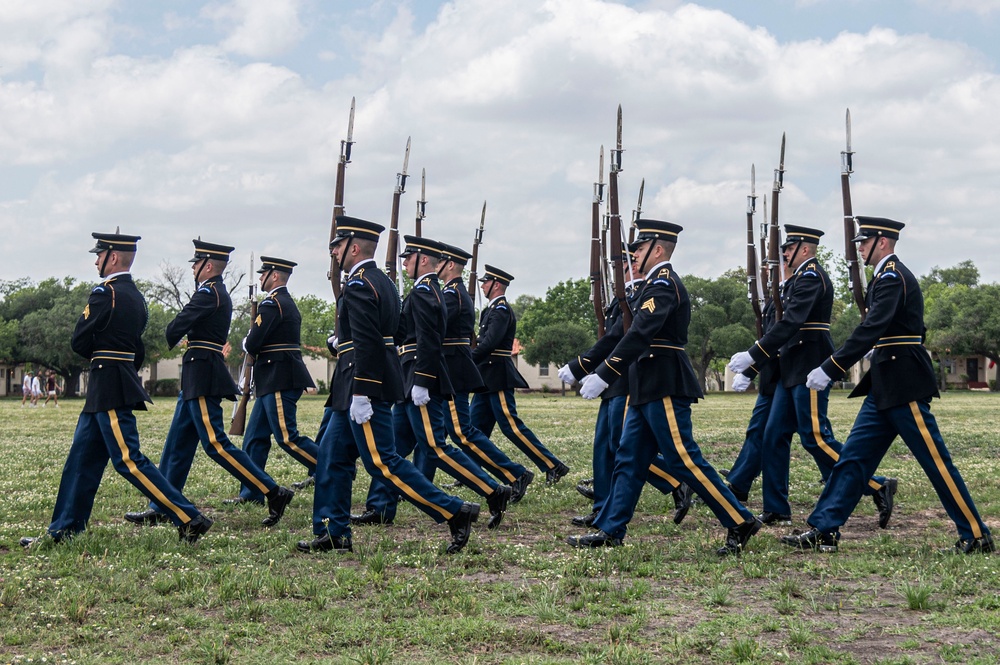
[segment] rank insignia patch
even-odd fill
[[[655,310],[655,305],[654,298],[650,298],[641,305],[640,309],[647,310],[651,315]]]

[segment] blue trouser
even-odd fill
[[[691,398],[666,398],[640,405],[629,405],[613,474],[611,494],[592,525],[616,538],[624,538],[635,509],[640,493],[649,473],[649,468],[658,451],[663,457],[666,468],[678,481],[688,484],[712,510],[724,526],[733,527],[753,519],[753,515],[735,497],[722,481],[713,467],[704,459],[697,443],[693,440],[691,420]]]
[[[512,460],[491,441],[489,437],[472,424],[468,394],[455,395],[446,405],[445,425],[451,439],[475,462],[502,482],[511,483],[524,474],[526,470],[524,466]]]
[[[748,494],[752,486],[753,481],[761,474],[763,462],[764,446],[764,433],[771,407],[773,396],[759,393],[746,430],[744,443],[728,475],[727,480],[729,484],[737,493]],[[782,447],[790,450],[792,432],[788,431]]]
[[[397,403],[393,409],[393,422],[396,451],[401,457],[407,457],[413,452],[413,464],[429,481],[433,480],[435,469],[439,467],[481,496],[488,496],[498,487],[498,483],[492,479],[462,451],[447,443],[444,426],[444,411],[447,401],[439,396],[433,396],[428,404],[418,407],[411,401]],[[377,511],[385,522],[394,519],[400,494],[394,487],[372,481],[366,501],[366,509]]]
[[[763,511],[790,516],[789,488],[790,450],[791,434],[797,430],[803,446],[816,462],[823,480],[827,480],[840,455],[843,446],[833,435],[827,412],[830,388],[820,391],[812,391],[802,383],[789,388],[779,383],[772,399],[770,411],[764,433],[762,475]],[[863,493],[870,495],[881,489],[885,477],[871,477]]]
[[[131,408],[121,408],[105,412],[80,414],[72,444],[63,470],[53,515],[47,532],[57,540],[84,531],[91,515],[96,494],[109,459],[116,471],[146,496],[178,526],[185,524],[200,514],[197,508],[169,483],[147,457],[140,451],[136,421]]]
[[[271,477],[255,465],[244,451],[234,446],[226,434],[223,423],[223,411],[220,397],[201,397],[185,400],[182,392],[178,397],[173,418],[163,449],[158,467],[161,474],[177,489],[183,490],[200,441],[210,459],[244,484],[252,486],[259,492],[266,494],[278,486]],[[161,511],[155,503],[151,503],[149,508]]]
[[[257,397],[246,426],[243,444],[243,449],[258,468],[264,471],[270,450],[272,434],[280,447],[286,451],[291,457],[306,467],[311,475],[315,473],[318,451],[317,443],[298,432],[296,421],[297,402],[302,393],[301,389],[291,391],[281,391]],[[250,501],[263,502],[265,495],[256,487],[252,487],[242,484],[240,496]]]
[[[561,462],[538,439],[517,415],[513,389],[496,392],[474,394],[471,405],[471,423],[489,438],[494,428],[497,424],[505,436],[526,455],[542,472],[553,469]]]
[[[593,505],[593,512],[599,512],[610,495],[616,455],[620,445],[628,398],[623,395],[601,400],[595,430],[593,458],[593,467],[594,477],[593,488],[595,497]],[[662,456],[656,455],[650,466],[647,482],[664,494],[669,494],[679,486],[679,482],[668,473]]]
[[[319,446],[319,459],[316,469],[313,518],[313,534],[319,536],[329,533],[333,537],[351,536],[350,522],[351,494],[359,455],[366,471],[374,478],[387,485],[439,523],[449,519],[461,509],[463,502],[460,498],[448,495],[434,485],[410,462],[399,455],[395,448],[391,407],[388,402],[372,401],[373,415],[368,422],[360,425],[351,421],[347,411],[334,411]]]
[[[991,533],[981,519],[961,475],[954,465],[929,407],[931,400],[923,400],[879,411],[869,395],[860,409],[840,457],[807,523],[824,532],[836,532],[847,521],[868,485],[868,478],[880,463],[896,436],[900,436],[928,477],[949,517],[954,521],[961,539],[970,541]]]

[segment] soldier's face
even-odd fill
[[[416,272],[418,264],[418,258],[419,254],[415,253],[411,253],[403,256],[402,263],[406,273],[412,280],[417,278]]]
[[[494,284],[494,280],[488,280],[481,283],[480,286],[481,290],[485,297],[490,298],[490,291]]]

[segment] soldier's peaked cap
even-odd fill
[[[444,253],[447,260],[451,260],[460,265],[465,265],[472,257],[471,253],[468,252],[463,249],[453,245],[443,244]]]
[[[293,269],[297,263],[284,259],[272,257],[261,256],[262,267],[257,271],[259,275],[269,271],[276,271],[291,274]]]
[[[200,260],[205,259],[228,262],[231,252],[234,251],[235,247],[211,243],[203,241],[200,238],[192,240],[194,247],[194,257],[188,261],[194,263]]]
[[[420,253],[437,258],[447,258],[446,246],[440,242],[429,238],[409,235],[405,235],[404,238],[406,245],[400,256],[404,257],[416,253]]]
[[[634,222],[637,229],[637,234],[634,242],[628,245],[628,251],[633,252],[643,243],[654,240],[664,240],[672,242],[677,242],[678,234],[684,229],[679,225],[671,222],[648,219],[638,219]]]
[[[505,285],[509,285],[511,281],[513,281],[514,277],[508,273],[500,269],[487,264],[485,267],[485,275],[479,280],[480,282],[495,281],[499,282]]]
[[[330,244],[331,247],[342,240],[349,238],[354,238],[378,242],[381,233],[386,229],[382,225],[369,221],[342,215],[336,216],[337,232]]]
[[[855,218],[858,225],[858,234],[853,240],[853,242],[860,242],[870,237],[886,237],[892,239],[898,239],[900,230],[906,225],[902,222],[900,222],[886,218],[859,216]]]
[[[785,239],[781,246],[782,249],[792,244],[801,243],[819,244],[820,238],[824,235],[824,231],[807,227],[789,224],[784,224],[785,234]]]
[[[98,254],[105,251],[111,250],[123,252],[135,252],[137,249],[137,241],[141,239],[141,236],[126,235],[118,233],[99,233],[95,232],[91,235],[96,241],[95,247],[88,252]]]

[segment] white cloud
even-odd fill
[[[300,0],[233,0],[226,3],[211,3],[202,10],[203,16],[231,30],[220,46],[227,51],[250,57],[261,58],[280,54],[296,43],[305,32],[299,18]]]

